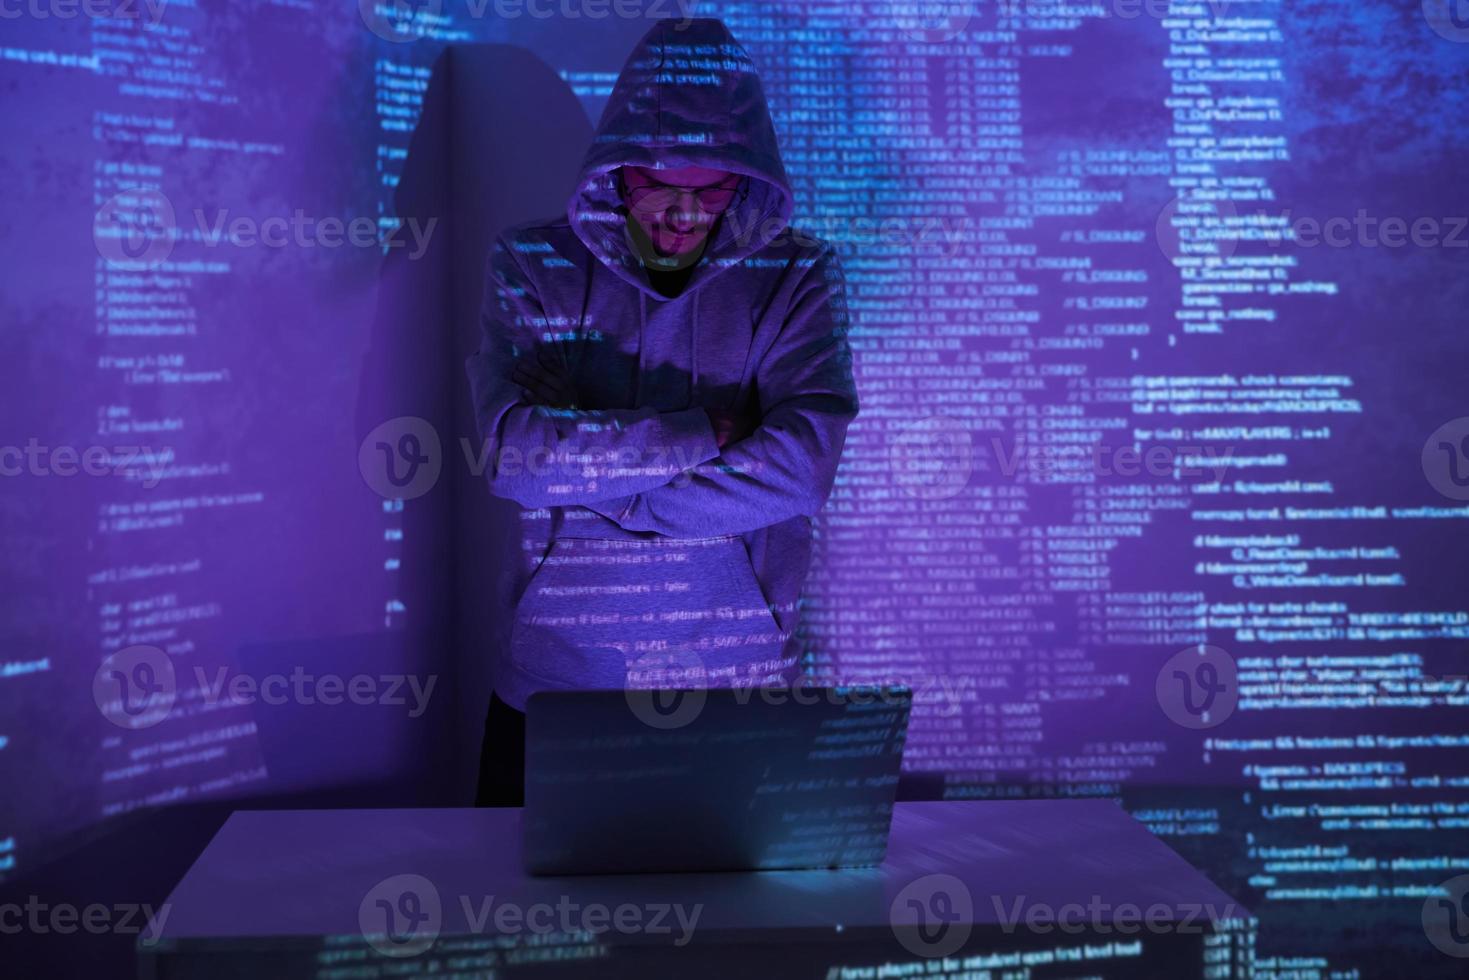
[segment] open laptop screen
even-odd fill
[[[912,695],[902,687],[774,688],[539,692],[527,702],[524,862],[531,873],[560,873],[856,867],[877,864],[884,857]]]

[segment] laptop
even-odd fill
[[[885,855],[911,704],[911,690],[892,686],[797,687],[792,688],[566,691],[538,691],[527,700],[523,860],[531,875],[868,867],[880,863]]]

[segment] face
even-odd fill
[[[622,168],[623,199],[629,214],[642,229],[659,255],[669,257],[687,253],[701,246],[717,217],[734,202],[741,175],[726,171],[697,167],[687,167],[659,170],[629,166]]]

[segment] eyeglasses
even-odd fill
[[[618,180],[622,197],[629,207],[645,213],[654,214],[661,213],[678,204],[685,192],[692,193],[701,211],[710,214],[718,214],[727,209],[744,193],[745,183],[743,178],[736,187],[711,186],[701,187],[685,187],[663,184],[653,184],[630,188],[619,172]]]

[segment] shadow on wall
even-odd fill
[[[343,665],[345,675],[394,671],[435,680],[428,711],[412,719],[404,712],[355,712],[329,737],[307,712],[287,706],[257,713],[261,744],[273,789],[373,788],[380,805],[440,805],[453,802],[444,759],[453,757],[453,681],[448,624],[452,608],[452,496],[430,466],[375,452],[377,443],[398,454],[404,436],[419,440],[424,452],[432,453],[433,432],[444,433],[452,409],[444,379],[449,305],[444,296],[452,247],[442,226],[453,201],[447,185],[450,111],[446,56],[441,55],[434,67],[392,201],[400,220],[434,228],[421,255],[406,249],[388,249],[379,266],[375,312],[359,378],[354,434],[358,447],[371,443],[362,459],[364,477],[380,497],[384,535],[401,527],[402,541],[381,548],[384,559],[396,552],[400,562],[397,572],[383,571],[395,599],[403,604],[393,629],[345,644],[322,643],[310,655],[314,664],[355,655],[364,662],[359,668]],[[278,655],[262,649],[250,655],[268,660]],[[401,492],[401,501],[383,495]]]
[[[447,49],[434,64],[392,201],[398,219],[431,230],[424,250],[388,249],[379,266],[375,306],[355,407],[355,443],[364,448],[364,477],[379,491],[383,531],[402,529],[401,542],[385,542],[381,554],[399,557],[390,595],[402,603],[391,630],[247,645],[236,653],[240,668],[252,676],[290,675],[291,665],[308,664],[319,674],[407,679],[379,689],[392,704],[336,705],[327,716],[314,704],[256,702],[252,715],[269,780],[243,803],[288,795],[312,797],[322,805],[462,805],[471,802],[489,690],[488,665],[496,646],[509,638],[495,610],[509,607],[507,579],[498,572],[518,562],[518,506],[490,497],[471,462],[482,459],[462,361],[478,343],[484,263],[494,234],[505,226],[562,212],[592,130],[576,97],[550,67],[523,49],[501,44]],[[430,465],[414,461],[419,454],[436,457]]]
[[[478,345],[485,262],[495,234],[508,225],[563,213],[593,129],[578,99],[552,68],[526,49],[505,45],[466,45],[447,49],[435,64],[394,200],[400,219],[439,220],[426,254],[414,261],[400,249],[389,253],[381,267],[377,312],[358,405],[359,439],[387,420],[410,416],[427,419],[438,438],[442,468],[431,490],[404,503],[401,582],[406,618],[405,642],[424,645],[405,655],[439,673],[432,727],[443,735],[445,750],[431,754],[413,782],[453,806],[472,802],[490,685],[489,664],[496,648],[508,642],[508,626],[496,613],[509,606],[509,582],[498,572],[518,561],[518,505],[491,497],[474,466],[483,456],[471,406],[463,361]]]
[[[355,436],[383,499],[383,529],[402,528],[394,593],[403,606],[393,630],[363,636],[241,650],[240,657],[265,674],[271,664],[301,662],[341,676],[404,674],[420,681],[419,690],[431,692],[421,713],[372,708],[337,712],[331,732],[323,731],[318,712],[295,705],[257,706],[256,717],[271,793],[314,793],[326,798],[375,796],[379,805],[466,805],[473,801],[493,651],[509,637],[495,610],[508,608],[509,581],[498,572],[516,565],[519,507],[491,497],[473,468],[483,457],[471,407],[463,360],[477,346],[485,262],[494,234],[506,226],[563,212],[592,129],[572,91],[551,68],[526,50],[502,44],[448,48],[435,63],[393,198],[397,218],[433,230],[421,255],[406,249],[388,249],[379,270],[376,304],[355,410]]]
[[[456,694],[457,796],[466,803],[472,800],[490,683],[489,664],[494,653],[508,644],[510,623],[498,611],[511,608],[510,577],[500,572],[514,568],[519,560],[519,505],[489,496],[483,477],[472,472],[470,462],[484,457],[469,396],[464,360],[479,345],[485,264],[495,235],[509,225],[564,214],[593,128],[574,92],[549,65],[527,50],[506,45],[458,46],[448,52],[451,117],[449,166],[451,251],[448,266],[448,362],[444,371],[453,420],[443,431],[455,435],[446,482],[452,491],[453,588],[457,601],[452,626],[452,666]]]

